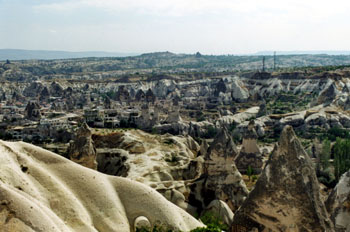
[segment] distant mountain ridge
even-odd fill
[[[276,51],[276,55],[318,55],[322,54],[329,55],[350,55],[350,51],[346,51],[326,50],[316,50],[312,51]],[[251,55],[256,55],[260,56],[265,55],[273,55],[275,51],[260,51],[253,54]]]
[[[123,57],[141,55],[136,53],[124,53],[110,52],[98,51],[76,52],[60,51],[38,50],[33,50],[13,49],[0,49],[0,60],[20,60],[39,59],[37,60],[44,59],[65,59],[74,58],[97,57]]]
[[[157,52],[141,54],[142,53],[127,53],[113,52],[95,51],[77,52],[45,50],[35,50],[13,49],[0,49],[0,60],[4,61],[8,59],[11,60],[44,60],[65,59],[95,57],[123,57],[138,56],[140,55],[144,57],[167,57],[171,56],[174,57],[178,56],[193,55],[191,54],[183,54],[185,53],[178,54],[166,51],[167,52]],[[350,55],[350,51],[334,51],[320,50],[318,51],[276,51],[276,55],[318,55],[322,54],[329,55]],[[244,56],[272,56],[274,53],[274,51],[259,51],[259,52],[247,54],[233,54],[231,55]]]

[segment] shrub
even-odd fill
[[[200,218],[203,223],[208,227],[204,228],[197,228],[191,231],[192,232],[215,232],[228,231],[228,226],[221,220],[219,216],[211,212],[205,212]]]
[[[210,125],[207,129],[206,133],[203,135],[203,137],[208,139],[210,138],[214,138],[217,134],[217,129],[215,127],[211,126]]]
[[[248,166],[247,170],[247,174],[249,178],[250,181],[252,175],[254,174],[254,171],[251,166]]]
[[[323,184],[328,188],[334,188],[336,186],[337,182],[337,181],[334,175],[330,169],[328,168],[325,170],[319,170],[317,173],[318,178],[319,182]]]
[[[165,161],[173,163],[178,162],[180,159],[177,155],[176,153],[172,153],[170,158],[166,158]]]

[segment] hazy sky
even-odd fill
[[[0,48],[9,48],[78,51],[148,52],[159,51],[170,51],[178,53],[193,53],[197,51],[206,54],[229,54],[248,53],[267,50],[350,50],[350,1],[344,0],[59,0],[0,0]]]

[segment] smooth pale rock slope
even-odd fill
[[[57,231],[133,231],[135,222],[144,225],[163,225],[174,230],[188,231],[203,225],[184,211],[171,203],[154,190],[140,183],[123,178],[110,176],[102,174],[74,163],[53,153],[32,145],[21,142],[5,142],[0,140],[0,231],[48,231],[52,232]]]
[[[241,228],[250,230],[255,228],[261,231],[310,231],[325,232],[334,231],[333,225],[328,216],[325,206],[320,197],[319,186],[311,160],[302,147],[291,126],[286,126],[283,130],[279,143],[275,147],[264,169],[255,186],[243,204],[235,213],[233,227],[233,231],[246,231]]]

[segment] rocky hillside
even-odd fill
[[[236,56],[230,55],[212,56],[197,54],[190,55],[184,54],[175,54],[168,52],[162,52],[158,53],[151,53],[133,57],[118,57],[67,59],[61,60],[42,60],[12,61],[0,63],[0,75],[3,80],[28,80],[34,78],[43,78],[50,79],[59,78],[82,79],[99,79],[110,78],[127,74],[150,74],[154,78],[160,75],[153,75],[155,73],[210,72],[220,72],[250,70],[261,70],[263,56]],[[284,55],[282,56],[277,56],[277,68],[283,68],[329,66],[350,65],[350,56],[342,55],[335,56],[325,55]],[[265,62],[266,69],[273,69],[273,56],[266,56]],[[194,75],[203,75],[198,73]]]
[[[241,175],[233,164],[237,152],[231,149],[236,149],[231,137],[226,132],[219,134],[215,141],[208,145],[204,144],[200,147],[196,141],[189,136],[174,136],[169,134],[163,135],[152,135],[139,130],[130,130],[99,134],[94,134],[93,137],[97,152],[98,171],[112,175],[122,176],[145,184],[155,189],[167,199],[193,215],[199,215],[204,212],[211,202],[220,199],[225,207],[226,203],[233,210],[237,209],[244,200],[248,193],[247,189]],[[223,154],[225,149],[230,149],[234,151],[226,155]],[[220,149],[221,145],[225,147],[224,150]]]

